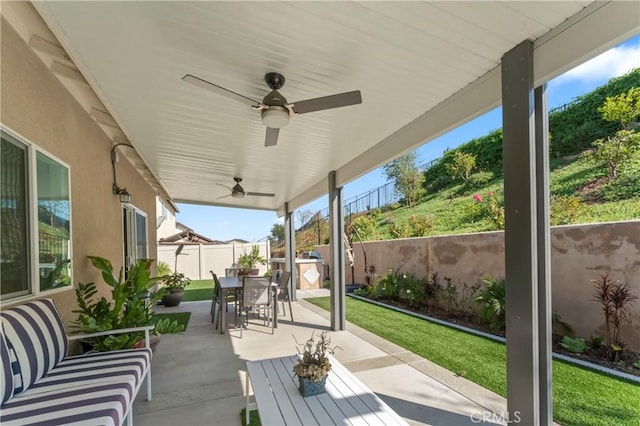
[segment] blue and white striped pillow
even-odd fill
[[[0,327],[0,403],[3,404],[10,399],[11,399],[14,393],[14,383],[12,371],[12,367],[10,357],[9,350],[2,327]]]
[[[68,344],[65,330],[59,315],[51,299],[42,299],[20,305],[4,310],[0,314],[8,346],[14,350],[22,380],[23,391],[27,389],[34,383],[45,375],[59,363],[66,355]],[[14,382],[14,394],[18,393]]]

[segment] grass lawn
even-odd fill
[[[184,292],[182,300],[186,302],[189,301],[193,301],[212,300],[213,294],[213,287],[214,283],[212,278],[207,280],[193,280],[189,286],[187,286]]]
[[[506,398],[506,349],[504,344],[469,334],[348,297],[346,303],[347,320],[387,340],[405,348]],[[640,425],[640,386],[632,383],[554,360],[553,365],[553,390],[554,420],[564,425]],[[305,299],[318,306],[329,311],[330,302],[328,297]]]

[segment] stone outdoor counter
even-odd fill
[[[296,288],[301,290],[322,288],[323,276],[323,259],[305,259],[295,258],[297,280],[296,281]],[[271,258],[270,260],[273,270],[278,269],[285,270],[285,258]]]

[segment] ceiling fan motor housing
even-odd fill
[[[285,82],[285,77],[281,74],[274,72],[270,72],[264,75],[266,76],[264,77],[265,81],[269,87],[273,90],[278,90],[284,86]]]

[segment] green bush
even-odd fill
[[[369,215],[361,215],[354,219],[351,223],[352,228],[356,231],[357,236],[364,241],[377,239],[379,235],[377,231],[377,222],[374,218]],[[351,230],[347,229],[346,231],[348,232]]]
[[[470,189],[482,188],[489,184],[490,182],[494,180],[495,176],[493,172],[487,171],[481,171],[470,175],[464,186]]]
[[[393,239],[408,238],[410,234],[410,230],[407,222],[402,220],[394,220],[390,219],[389,232],[392,238]]]
[[[475,301],[480,304],[481,308],[480,315],[481,320],[489,324],[490,328],[495,331],[504,331],[505,327],[505,317],[506,313],[505,309],[506,301],[506,283],[504,278],[495,279],[488,275],[483,278],[485,288],[479,292],[478,296],[475,297]]]
[[[580,198],[576,196],[558,196],[551,198],[550,207],[550,224],[554,226],[557,225],[562,225],[574,223],[577,218],[580,214],[582,209],[582,203]]]
[[[582,353],[586,350],[587,346],[584,339],[580,338],[572,338],[569,336],[564,336],[563,341],[559,343],[561,346],[571,352],[576,353]]]
[[[431,215],[411,215],[409,219],[408,228],[409,226],[409,237],[418,237],[425,236],[429,235],[432,230],[434,226],[434,217]]]
[[[379,297],[383,297],[388,299],[405,301],[411,306],[416,306],[423,302],[425,297],[422,282],[412,275],[402,273],[398,270],[391,270],[375,284],[374,296]]]

